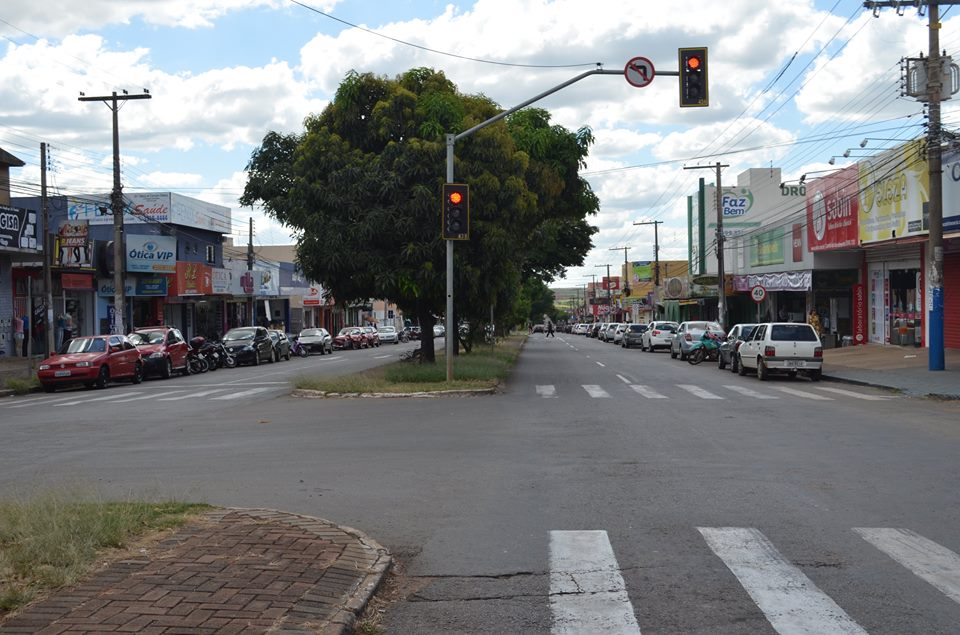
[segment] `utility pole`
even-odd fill
[[[617,250],[623,250],[624,254],[624,268],[623,275],[624,283],[621,291],[621,295],[624,299],[628,296],[630,291],[629,286],[629,268],[627,256],[627,251],[632,248],[628,247],[615,247],[608,249],[612,251]]]
[[[929,10],[928,35],[929,39],[926,66],[928,117],[927,142],[926,147],[929,175],[929,200],[928,255],[931,296],[927,303],[929,336],[928,347],[928,370],[941,371],[945,369],[944,331],[943,236],[941,109],[940,105],[943,86],[943,62],[940,51],[939,36],[941,25],[939,15],[939,5],[960,5],[960,0],[919,0],[914,3],[919,8],[926,4]],[[864,7],[872,9],[875,17],[879,17],[879,8],[888,7],[896,8],[898,15],[902,15],[901,6],[904,2],[882,1],[864,2]]]
[[[592,279],[591,287],[592,295],[589,297],[596,298],[596,285],[595,281],[596,277],[596,274],[587,274],[583,277],[588,277]],[[586,295],[585,297],[585,307],[588,305]],[[593,319],[593,312],[594,311],[590,310],[591,316]]]
[[[659,319],[658,304],[657,305],[658,295],[657,290],[660,284],[659,252],[658,237],[658,226],[664,221],[655,221],[633,222],[634,226],[654,225],[655,235],[654,254],[655,258],[654,275],[653,306],[653,310],[654,320]]]
[[[46,172],[47,168],[47,148],[46,143],[42,142],[40,147],[41,157],[41,209],[43,220],[43,272],[46,308],[45,315],[45,333],[47,356],[52,355],[54,351],[54,327],[52,285],[52,253],[53,235],[50,229],[50,219],[47,192]]]
[[[79,101],[102,101],[112,110],[113,142],[113,189],[111,197],[114,231],[114,318],[113,333],[123,335],[125,310],[124,295],[124,276],[125,266],[123,231],[123,217],[124,205],[123,201],[120,171],[119,138],[118,111],[120,106],[119,102],[134,99],[150,99],[151,95],[145,88],[143,94],[128,95],[125,90],[123,95],[118,95],[115,90],[110,96],[85,97],[82,92]]]
[[[248,272],[252,272],[255,258],[253,244],[254,220],[252,216],[249,219],[249,232],[247,256],[247,268]],[[250,326],[256,326],[255,313],[256,301],[255,296],[251,295],[250,306]]]
[[[730,165],[717,163],[713,166],[696,166],[684,167],[684,169],[707,169],[712,168],[716,170],[716,211],[717,215],[716,248],[718,275],[718,321],[722,328],[726,328],[725,276],[724,267],[724,239],[722,222],[723,218],[722,199],[721,169]]]

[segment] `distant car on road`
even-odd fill
[[[73,384],[81,383],[88,388],[105,388],[113,379],[128,379],[135,384],[139,384],[144,378],[144,365],[140,351],[134,343],[124,336],[116,335],[76,337],[64,343],[59,352],[43,360],[39,367],[37,377],[45,392],[53,392],[58,387]]]
[[[332,353],[333,348],[332,343],[333,338],[325,328],[309,328],[301,330],[298,336],[298,342],[309,352],[320,352],[321,356],[327,353]]]
[[[389,343],[398,344],[400,340],[400,335],[395,326],[385,325],[380,327],[379,331],[380,343]]]

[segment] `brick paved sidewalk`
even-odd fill
[[[0,623],[0,633],[60,634],[103,633],[174,634],[349,633],[357,617],[375,591],[391,563],[387,551],[363,533],[319,519],[268,510],[218,509],[177,530],[171,537],[132,558],[116,561],[75,586],[61,591]]]

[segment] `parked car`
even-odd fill
[[[634,324],[626,324],[621,337],[620,343],[623,348],[631,348],[638,345],[642,345],[642,339],[647,328],[646,324]]]
[[[289,361],[291,358],[290,343],[285,332],[284,331],[269,329],[268,332],[273,343],[274,351],[274,361],[279,361],[282,359]]]
[[[589,334],[589,337],[599,339],[601,333],[605,330],[607,323],[605,322],[598,322],[600,323],[595,323]]]
[[[613,341],[613,337],[617,328],[619,325],[619,323],[611,322],[613,323],[607,323],[598,335],[598,339],[608,343]]]
[[[325,328],[310,328],[301,330],[297,338],[300,344],[305,347],[308,352],[318,352],[322,355],[326,353],[332,353],[332,342],[333,338]]]
[[[436,324],[433,328],[433,334],[435,338],[440,337],[445,337],[445,327],[441,324]]]
[[[379,330],[380,343],[389,343],[398,344],[400,340],[400,334],[394,326],[384,325]]]
[[[727,334],[725,341],[720,344],[719,353],[719,361],[718,366],[721,371],[729,364],[732,372],[738,372],[738,367],[737,352],[742,342],[751,336],[756,324],[747,323],[734,325]]]
[[[373,327],[368,326],[360,328],[362,331],[367,343],[367,347],[379,347],[381,343],[378,330]]]
[[[409,336],[411,340],[417,340],[421,339],[422,331],[420,326],[411,326],[409,332]]]
[[[359,349],[367,346],[367,341],[363,334],[363,331],[358,327],[343,327],[340,331],[333,339],[332,346],[334,350],[353,349]]]
[[[39,366],[37,378],[46,392],[52,392],[61,386],[80,383],[88,387],[105,388],[112,380],[125,378],[136,384],[140,383],[144,376],[144,365],[140,351],[135,344],[126,337],[118,335],[106,335],[102,336],[87,336],[70,339],[62,345],[59,352],[44,359]]]
[[[708,321],[687,321],[681,323],[678,327],[676,332],[673,336],[671,343],[671,358],[679,358],[686,361],[688,351],[695,341],[699,341],[706,330],[718,334],[721,338],[725,335],[719,323]]]
[[[273,362],[274,358],[274,343],[265,327],[238,327],[228,331],[223,338],[223,342],[229,353],[234,356],[238,364],[247,364],[258,365],[263,361]]]
[[[802,371],[814,381],[820,381],[822,374],[822,344],[816,331],[811,325],[802,323],[766,323],[757,325],[750,338],[742,343],[738,352],[738,374],[742,376],[749,370],[756,371],[758,378],[765,381],[774,373],[785,373],[794,378]]]
[[[178,371],[186,375],[190,373],[187,357],[188,347],[187,343],[178,329],[169,326],[145,327],[135,328],[128,336],[131,342],[140,349],[144,365],[144,376],[159,375],[165,379],[171,377],[174,372]]]
[[[612,340],[614,344],[618,344],[622,345],[623,336],[627,329],[630,325],[626,323],[619,323],[614,332]]]
[[[652,321],[647,326],[642,339],[641,349],[649,352],[653,352],[658,348],[670,348],[674,334],[679,326],[678,323],[670,321]]]

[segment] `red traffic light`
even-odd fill
[[[687,68],[691,70],[698,70],[701,65],[701,59],[696,56],[691,56],[686,59]]]
[[[460,192],[455,191],[450,193],[448,199],[451,204],[458,205],[462,202],[463,197]]]

